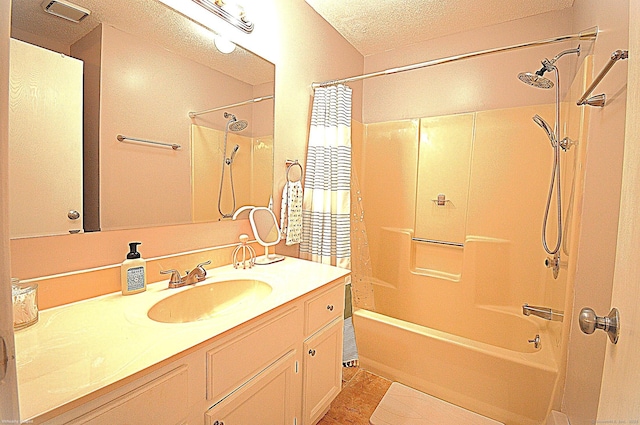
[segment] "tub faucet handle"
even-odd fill
[[[540,335],[538,334],[536,334],[535,338],[527,341],[530,343],[533,343],[535,348],[537,349],[540,348],[541,342]]]

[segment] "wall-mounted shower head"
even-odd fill
[[[556,141],[554,132],[546,121],[541,117],[537,114],[531,119],[537,124],[545,131],[553,147],[554,145],[555,147]]]
[[[230,122],[228,126],[229,130],[233,131],[234,132],[238,132],[243,130],[248,126],[248,122],[245,120],[240,120],[238,121]]]
[[[523,82],[536,88],[549,89],[553,87],[554,83],[543,75],[545,71],[545,68],[542,69],[533,73],[525,72],[518,74],[518,78]]]
[[[580,44],[574,49],[570,49],[563,51],[558,54],[551,60],[545,59],[542,62],[542,68],[534,73],[525,72],[518,74],[518,78],[523,82],[536,88],[549,89],[554,87],[554,83],[543,75],[546,72],[550,72],[556,69],[555,63],[564,55],[574,53],[578,55],[580,54]]]
[[[225,118],[229,118],[229,120],[227,124],[227,129],[236,132],[244,130],[248,125],[248,122],[245,120],[237,120],[237,117],[233,114],[226,112],[224,112],[224,116]]]

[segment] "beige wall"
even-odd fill
[[[596,418],[605,350],[608,341],[605,335],[585,335],[579,329],[576,317],[581,308],[588,306],[592,308],[600,315],[606,315],[610,309],[620,196],[626,104],[626,94],[627,64],[623,61],[616,64],[593,94],[606,93],[607,105],[603,108],[591,108],[586,164],[584,196],[581,217],[582,221],[576,277],[571,331],[568,350],[568,365],[562,410],[568,415],[572,425],[582,425],[593,424]],[[576,0],[574,4],[573,30],[598,24],[600,33],[594,47],[594,75],[600,72],[614,50],[628,48],[629,11],[629,0],[602,2],[594,0]]]
[[[554,90],[543,90],[530,87],[517,80],[517,73],[538,71],[542,58],[551,58],[564,49],[575,47],[578,43],[574,41],[489,55],[383,77],[372,78],[364,81],[364,123],[380,122],[411,118],[447,115],[474,111],[552,103],[555,95]],[[570,8],[470,31],[465,31],[449,36],[365,57],[365,72],[371,72],[471,52],[539,40],[572,33]],[[575,56],[565,56],[560,63],[562,87],[564,93],[576,68]]]
[[[311,106],[311,82],[362,73],[363,57],[303,1],[268,0],[247,5],[247,12],[255,23],[254,34],[245,35],[236,30],[231,31],[232,39],[276,65],[276,100],[275,108],[274,189],[275,206],[279,205],[279,198],[285,179],[285,159],[298,159],[304,164]],[[125,254],[127,241],[143,239],[145,256],[151,257],[237,241],[237,236],[246,229],[234,222],[162,227],[139,230],[131,230],[12,241],[12,272],[18,276],[27,274],[31,277],[121,262]],[[354,86],[354,117],[359,117],[361,108],[361,90]]]

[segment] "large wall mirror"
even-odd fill
[[[155,0],[71,0],[91,13],[78,23],[45,12],[42,0],[12,0],[12,16],[9,168],[11,237],[26,237],[168,225],[228,219],[242,205],[267,205],[272,192],[273,154],[273,117],[275,65],[238,46],[227,55],[214,48],[214,34]]]

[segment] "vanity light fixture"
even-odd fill
[[[254,27],[253,23],[247,19],[243,7],[233,0],[192,0],[192,1],[226,21],[247,34],[252,32]]]
[[[79,6],[64,0],[46,0],[42,5],[44,11],[51,14],[68,20],[73,22],[78,23],[88,16],[91,12],[88,10]]]

